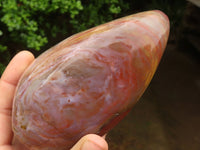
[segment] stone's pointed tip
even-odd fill
[[[147,22],[150,27],[151,25],[151,29],[156,31],[160,38],[162,35],[164,39],[164,41],[162,45],[165,45],[167,43],[169,35],[170,29],[170,21],[168,17],[163,11],[159,10],[151,10],[153,11],[149,11],[149,17],[147,14],[146,22]]]
[[[161,16],[162,16],[163,20],[165,20],[168,26],[168,29],[170,25],[169,21],[170,22],[168,17],[163,11],[159,10],[152,10],[157,13]]]
[[[158,13],[162,15],[167,19],[168,19],[168,17],[163,11],[159,10],[153,10],[153,11]]]

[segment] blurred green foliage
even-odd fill
[[[49,17],[54,14],[63,14],[67,13],[72,19],[79,13],[79,11],[83,9],[83,6],[81,5],[81,1],[71,0],[66,1],[64,0],[3,0],[1,3],[1,13],[0,11],[1,19],[1,23],[5,25],[8,35],[6,35],[11,37],[15,42],[21,42],[22,44],[26,44],[28,48],[32,48],[36,50],[40,50],[41,46],[42,46],[48,42],[47,37],[45,33],[47,30],[51,32],[52,36],[55,36],[56,33],[59,32],[60,27],[59,29],[58,23],[57,23],[50,22]],[[6,31],[1,31],[1,36]],[[52,27],[51,24],[52,23]]]
[[[33,53],[38,54],[40,53],[57,42],[60,37],[65,37],[97,25],[107,22],[116,18],[131,14],[140,11],[148,10],[153,9],[158,9],[162,10],[169,15],[173,16],[175,22],[178,21],[176,17],[182,15],[182,10],[184,5],[181,0],[171,1],[173,0],[0,0],[0,75],[11,58],[20,50],[25,49],[30,49]]]

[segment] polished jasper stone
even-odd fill
[[[16,91],[13,108],[13,129],[15,137],[25,146],[34,149],[40,149],[57,150],[68,149],[72,146],[83,136],[89,133],[93,133],[101,135],[105,134],[127,114],[143,93],[151,80],[161,58],[167,42],[169,31],[169,22],[167,16],[159,11],[148,11],[126,17],[107,23],[70,37],[48,50],[36,59],[32,65],[27,69],[21,78]]]

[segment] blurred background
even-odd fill
[[[135,13],[148,10],[157,9],[161,10],[169,16],[171,26],[170,35],[167,47],[156,73],[150,85],[140,100],[126,118],[107,134],[107,140],[109,143],[110,150],[200,150],[200,0],[107,0],[0,0],[0,70],[1,74],[12,57],[18,52],[25,49],[30,51],[37,56],[52,46],[71,35],[114,19]]]

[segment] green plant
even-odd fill
[[[98,25],[110,21],[115,18],[116,18],[121,14],[127,10],[128,10],[129,6],[128,3],[125,2],[121,0],[89,0],[91,1],[84,0],[86,1],[82,1],[84,8],[79,15],[76,16],[74,20],[70,20],[70,22],[73,26],[73,29],[77,32],[79,32]]]
[[[27,45],[28,48],[32,48],[36,50],[40,50],[41,46],[42,46],[48,42],[47,38],[45,34],[46,30],[52,31],[52,33],[51,34],[55,36],[56,33],[59,32],[59,27],[57,28],[53,24],[53,31],[51,26],[48,26],[48,22],[46,25],[45,23],[46,21],[45,16],[50,17],[48,16],[52,14],[50,13],[55,13],[60,14],[69,13],[70,18],[74,18],[79,12],[79,11],[83,9],[82,4],[81,6],[81,1],[69,0],[67,1],[61,0],[10,0],[3,0],[1,3],[1,21],[6,27],[8,31],[10,36],[15,42],[19,42],[23,44]],[[0,35],[4,33],[2,31],[1,29]]]

